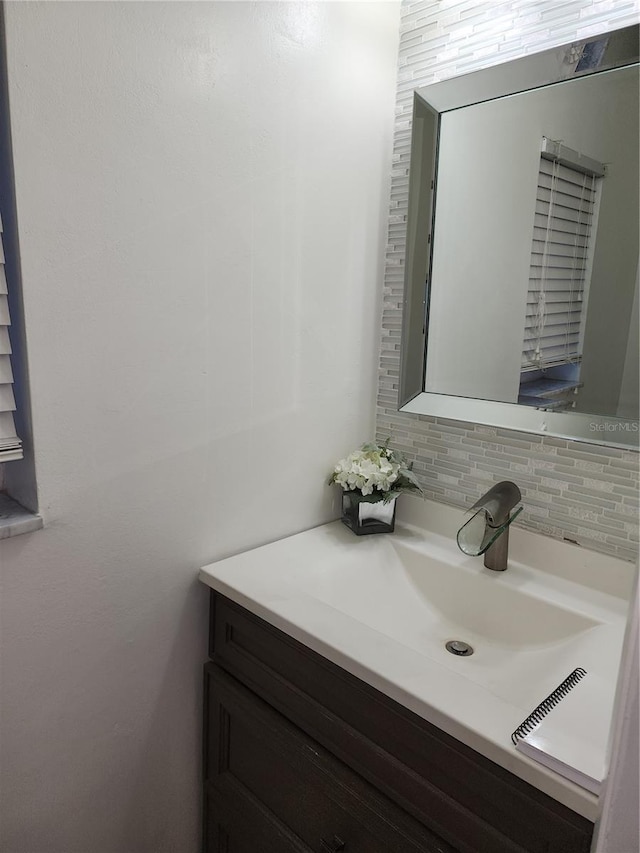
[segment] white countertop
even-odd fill
[[[509,570],[503,573],[488,572],[480,559],[467,557],[456,549],[454,533],[461,522],[463,511],[430,502],[409,500],[404,517],[425,525],[397,524],[395,534],[358,537],[337,521],[208,565],[200,570],[200,580],[511,772],[593,821],[597,814],[597,797],[516,751],[509,737],[522,720],[576,666],[583,666],[606,679],[610,695],[603,697],[603,712],[610,714],[634,569],[633,565],[517,529],[511,531]],[[435,594],[440,610],[460,606],[463,637],[478,649],[470,658],[451,656],[435,638],[453,630],[447,621],[424,628],[429,596]],[[530,624],[517,613],[523,595],[534,604]],[[533,635],[537,620],[547,622],[549,635],[539,642]],[[498,609],[487,628],[483,624],[484,609],[495,600]],[[432,586],[426,590],[418,588],[430,571]]]

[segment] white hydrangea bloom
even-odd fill
[[[403,492],[410,492],[423,494],[423,490],[402,453],[389,449],[388,440],[381,446],[372,442],[365,443],[359,451],[355,451],[338,462],[329,478],[328,483],[337,483],[346,492],[359,492],[371,501],[388,500]]]
[[[360,490],[364,496],[370,495],[376,490],[383,493],[389,491],[398,477],[399,465],[390,461],[387,457],[379,452],[370,452],[358,451],[339,461],[334,470],[334,480],[345,490]]]

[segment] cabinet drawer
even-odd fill
[[[233,602],[214,592],[212,596],[210,651],[215,662],[246,685],[400,807],[461,853],[588,853],[594,825],[511,774]]]
[[[296,841],[302,845],[299,849],[327,853],[344,849],[350,853],[454,853],[453,849],[376,791],[356,774],[269,706],[212,663],[206,666],[207,715],[209,736],[205,755],[205,776],[207,788],[214,800],[218,793],[228,806],[220,812],[229,811],[228,803],[243,804],[252,803],[264,812],[260,824],[268,827],[271,834],[279,828],[285,843],[264,838],[254,852],[280,851]],[[235,830],[228,835],[236,838]]]
[[[308,846],[299,839],[254,797],[239,785],[230,784],[216,789],[211,788],[205,792],[205,832],[203,853],[273,853],[313,853]]]

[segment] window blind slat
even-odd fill
[[[556,366],[562,364],[572,363],[580,360],[580,353],[567,354],[564,340],[558,346],[549,346],[545,348],[545,367]]]
[[[556,247],[561,248],[566,247],[571,248],[584,249],[588,248],[588,241],[586,235],[571,235],[556,231],[548,241],[549,250],[553,251]],[[544,242],[545,234],[544,228],[536,228],[534,232],[534,238],[536,242]]]
[[[10,341],[7,329],[6,327],[0,326],[0,354],[10,354],[12,350],[11,349]]]
[[[561,219],[568,218],[588,223],[593,213],[593,208],[591,204],[586,204],[581,200],[567,195],[560,198],[556,192],[553,197],[552,201],[542,198],[538,192],[536,200],[536,211],[548,216],[551,207],[555,216]]]
[[[568,333],[579,332],[580,322],[580,318],[579,313],[574,314],[565,312],[560,314],[553,314],[549,315],[545,324],[544,329],[540,332],[540,336],[550,336],[558,334],[558,329],[566,329]]]
[[[567,334],[561,333],[545,335],[539,338],[537,336],[524,340],[524,349],[529,351],[537,348],[546,350],[561,345],[566,347],[569,354],[576,354],[579,340],[579,329],[575,333]]]
[[[576,258],[561,256],[552,256],[536,255],[532,257],[531,271],[539,271],[543,269],[572,270],[583,273],[586,269],[586,259],[576,257]]]
[[[580,364],[580,355],[579,353],[572,357],[567,357],[563,346],[552,349],[548,349],[545,353],[545,368],[555,367],[559,367],[564,364]]]
[[[524,339],[524,349],[535,349],[537,343],[540,342],[538,346],[552,347],[563,343],[568,346],[577,347],[580,334],[580,322],[577,325],[573,324],[570,331],[564,332],[562,326],[555,326],[545,330],[543,335],[533,335],[532,337]]]
[[[533,313],[529,314],[527,318],[531,325],[531,329],[525,333],[525,339],[529,341],[535,334],[535,337],[543,337],[551,332],[557,333],[559,328],[567,328],[573,330],[580,330],[580,322],[581,318],[579,313],[563,312],[555,316],[563,319],[560,321],[550,321],[549,325],[546,324],[539,336],[538,332],[534,332],[537,314]]]
[[[7,383],[5,384],[0,384],[0,412],[15,411],[15,400],[11,383]]]
[[[556,256],[534,255],[531,259],[531,263],[530,268],[531,272],[539,276],[547,270],[553,270],[574,272],[574,278],[582,277],[587,268],[587,263],[584,259]]]
[[[554,315],[547,319],[542,329],[538,330],[533,327],[525,333],[525,340],[541,339],[558,336],[562,332],[566,332],[567,336],[580,333],[580,319],[579,315],[565,315],[555,315],[556,321],[552,319]]]
[[[543,175],[553,176],[555,174],[559,180],[564,181],[582,186],[582,185],[591,186],[592,182],[591,176],[586,175],[582,172],[545,158],[541,158],[539,173]]]
[[[0,295],[0,326],[4,326],[8,327],[10,325],[10,321],[8,303],[8,299],[6,295]]]
[[[566,294],[568,298],[572,295],[574,300],[579,298],[583,292],[583,288],[578,286],[578,282],[574,288],[569,287],[570,281],[561,278],[559,279],[547,279],[544,285],[544,294],[561,292]],[[540,292],[540,280],[530,279],[533,292]]]
[[[558,191],[565,195],[573,196],[580,199],[585,198],[591,200],[595,200],[595,191],[590,188],[577,183],[558,179],[554,182],[551,175],[546,175],[540,174],[538,181],[539,190],[548,191],[555,185]]]
[[[0,460],[5,461],[16,459],[20,459],[22,456],[21,444],[16,443],[13,415],[12,411],[4,412],[0,411]]]
[[[13,381],[13,375],[9,355],[0,355],[0,385],[7,384],[11,385]]]
[[[589,230],[588,224],[580,222],[576,222],[556,216],[552,216],[549,224],[547,216],[536,213],[534,219],[534,225],[544,230],[549,226],[553,232],[553,240],[557,239],[555,234],[561,234],[559,242],[566,242],[567,238],[563,236],[568,234],[572,236],[587,237]]]
[[[582,192],[580,188],[572,188],[571,185],[565,184],[561,185],[557,184],[552,188],[551,184],[547,186],[538,183],[537,197],[541,202],[549,203],[553,197],[555,202],[563,206],[581,209],[588,213],[592,211],[596,198],[595,194],[589,191]]]
[[[579,305],[572,308],[568,301],[564,302],[549,303],[545,306],[547,315],[551,317],[558,315],[573,315],[580,316],[581,312]],[[527,303],[526,312],[526,317],[534,316],[537,309],[537,303],[531,303]]]
[[[573,244],[568,245],[557,243],[549,244],[546,254],[551,261],[555,258],[567,258],[571,259],[576,258],[582,260],[587,258],[586,247],[577,247]],[[534,240],[532,247],[532,259],[545,254],[543,241]]]
[[[545,293],[545,302],[547,305],[555,303],[563,303],[570,304],[576,300],[571,299],[571,294],[559,292]],[[533,292],[527,295],[527,304],[533,304],[538,305],[539,301],[538,294]]]

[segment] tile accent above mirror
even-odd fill
[[[415,468],[429,498],[460,506],[470,506],[491,483],[504,478],[513,479],[522,489],[525,509],[517,524],[632,561],[638,557],[638,454],[632,451],[521,433],[494,427],[397,412],[398,387],[411,126],[414,90],[450,76],[466,73],[592,35],[638,23],[637,5],[633,2],[606,4],[577,0],[569,5],[531,0],[517,5],[473,0],[426,0],[402,4],[398,83],[387,254],[386,259],[377,424],[378,438],[392,437],[392,443],[415,461]]]

